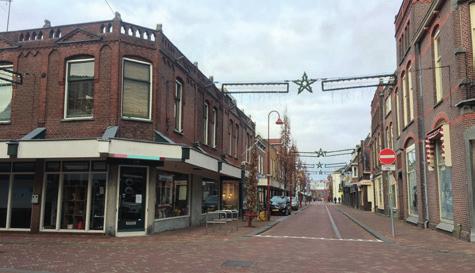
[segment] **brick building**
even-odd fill
[[[449,1],[440,0],[426,1],[404,0],[395,19],[397,50],[397,84],[393,87],[378,87],[372,107],[373,120],[372,127],[373,149],[379,150],[378,142],[397,151],[397,169],[395,174],[387,177],[388,181],[395,179],[398,191],[395,195],[400,218],[412,223],[444,231],[464,240],[475,241],[475,211],[474,152],[475,135],[474,88],[475,9],[475,4],[471,1]],[[382,122],[375,120],[376,111],[384,111]],[[377,171],[373,173],[375,179],[379,176]],[[388,192],[382,195],[387,200]],[[379,134],[384,137],[379,141]],[[377,159],[373,154],[373,162]]]
[[[21,230],[35,232],[94,232],[118,235],[144,234],[201,224],[204,212],[219,208],[242,209],[241,178],[241,163],[249,159],[248,147],[254,143],[255,123],[239,109],[232,97],[220,91],[166,36],[159,25],[154,30],[124,22],[117,13],[114,20],[53,27],[47,20],[42,28],[0,33],[0,67],[5,78],[5,70],[13,70],[23,75],[23,84],[15,84],[2,80],[0,86],[0,230]]]

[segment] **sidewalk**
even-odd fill
[[[471,243],[457,239],[448,234],[443,233],[432,229],[424,229],[408,223],[402,220],[395,219],[395,238],[392,237],[391,228],[391,223],[390,218],[383,215],[376,214],[372,212],[364,211],[352,208],[342,205],[337,205],[337,209],[341,210],[376,232],[384,236],[389,242],[403,247],[428,248],[445,253],[461,253],[475,255],[475,243]]]

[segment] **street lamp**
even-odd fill
[[[273,110],[269,112],[268,117],[268,128],[267,149],[267,198],[267,206],[266,210],[267,214],[267,220],[270,221],[270,179],[271,175],[270,168],[270,115],[275,112],[278,116],[278,118],[275,124],[280,125],[284,124],[280,117],[280,113],[275,110]]]

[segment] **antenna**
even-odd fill
[[[8,2],[8,10],[7,21],[6,30],[8,33],[9,27],[9,22],[10,16],[11,4],[12,0],[0,0],[0,1],[7,2]]]

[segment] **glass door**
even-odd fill
[[[145,231],[145,207],[146,197],[147,169],[146,167],[120,167],[119,195],[118,224],[118,232]]]

